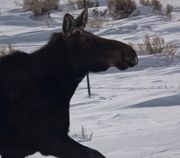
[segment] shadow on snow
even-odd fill
[[[158,98],[143,102],[133,105],[132,105],[126,108],[141,108],[156,107],[165,107],[176,106],[180,106],[180,94],[176,94],[178,95],[169,96]]]

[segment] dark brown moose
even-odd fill
[[[52,155],[61,158],[105,158],[101,153],[93,149],[84,146],[75,141],[68,136],[68,131],[70,122],[69,117],[70,100],[78,85],[88,72],[97,72],[107,70],[110,66],[114,66],[121,70],[124,70],[137,64],[138,60],[136,53],[130,46],[118,41],[101,38],[83,30],[87,22],[88,10],[84,9],[82,13],[75,19],[72,15],[68,14],[64,15],[63,27],[63,31],[58,33],[54,33],[49,41],[45,46],[30,54],[23,52],[17,51],[6,56],[0,58],[0,155],[4,158],[22,158],[38,151],[45,155]]]

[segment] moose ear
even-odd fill
[[[85,8],[81,14],[77,17],[75,21],[76,23],[76,27],[79,28],[85,28],[88,18],[88,8]]]
[[[75,20],[71,14],[65,14],[63,22],[63,28],[62,28],[64,33],[67,34],[71,33],[72,30],[75,26]]]

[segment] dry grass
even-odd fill
[[[0,57],[7,55],[6,52],[7,52],[5,48],[1,48],[0,53]]]
[[[156,35],[152,37],[151,37],[147,34],[146,34],[143,41],[143,44],[133,45],[131,42],[130,45],[139,52],[141,53],[139,54],[167,54],[168,56],[172,56],[172,58],[175,54],[177,50],[176,44],[172,43],[167,43],[164,38],[157,35]]]
[[[115,19],[120,19],[128,17],[136,8],[136,4],[134,0],[109,0],[108,3],[108,7],[110,12]]]
[[[95,16],[101,16],[101,17],[106,15],[108,10],[107,9],[101,10],[100,10],[97,8],[96,8],[92,10],[92,12],[94,15]]]
[[[140,4],[144,6],[153,6],[153,8],[161,12],[162,12],[162,10],[163,6],[159,0],[139,0]]]
[[[153,6],[154,9],[159,11],[161,14],[166,14],[164,15],[170,16],[170,15],[174,9],[174,7],[168,4],[167,4],[165,8],[164,9],[162,3],[158,0],[139,0],[140,4],[144,6]]]
[[[77,139],[79,139],[83,141],[91,141],[93,136],[93,132],[89,133],[91,132],[87,131],[87,129],[83,126],[81,126],[81,131],[78,132],[80,133],[77,133],[71,134],[71,137],[73,137]]]
[[[102,28],[104,26],[105,20],[103,17],[95,17],[93,18],[89,18],[88,20],[87,27],[92,28]]]
[[[22,5],[25,10],[28,10],[32,11],[35,16],[38,16],[48,14],[51,12],[49,11],[56,10],[57,10],[59,5],[59,0],[23,0],[23,4]]]
[[[177,51],[177,47],[175,43],[169,43],[166,45],[165,52],[167,55],[172,57],[172,59],[173,59]]]
[[[83,139],[87,139],[92,140],[93,133],[92,132],[89,136],[87,133],[87,130],[83,127],[85,126],[81,126],[81,138]]]
[[[163,6],[159,0],[151,0],[151,3],[154,8],[155,9],[161,12],[162,12]]]
[[[154,37],[150,38],[150,37],[147,33],[144,38],[144,43],[143,45],[139,45],[139,49],[142,51],[146,51],[150,53],[148,54],[157,54],[162,53],[163,50],[165,45],[165,41],[164,38],[161,37],[156,35]]]
[[[82,9],[86,7],[90,8],[94,7],[98,7],[99,5],[99,4],[98,0],[92,0],[94,1],[90,0],[68,0],[68,3],[72,6],[74,7],[72,8],[78,9]]]
[[[175,8],[171,5],[167,4],[165,10],[165,14],[168,16],[170,16],[172,12],[174,9]]]
[[[13,53],[17,50],[16,49],[12,47],[13,46],[9,44],[8,47],[5,47],[1,48],[0,53],[0,57],[2,57]]]
[[[139,0],[140,4],[144,6],[150,6],[151,5],[151,1],[149,0]]]
[[[92,10],[92,14],[93,16],[89,18],[88,17],[88,21],[87,26],[90,28],[102,28],[107,21],[106,20],[105,15],[106,15],[108,10],[106,9],[101,9],[95,8]]]

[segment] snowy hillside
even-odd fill
[[[107,21],[103,28],[95,29],[87,28],[95,34],[106,38],[119,40],[128,43],[138,44],[143,42],[143,38],[147,33],[150,35],[159,35],[165,38],[166,41],[177,43],[177,53],[173,61],[172,58],[164,55],[153,55],[139,56],[139,64],[135,67],[126,71],[122,71],[112,68],[105,72],[96,74],[90,74],[92,93],[92,97],[88,98],[86,86],[86,79],[81,83],[71,101],[71,119],[70,136],[83,144],[99,150],[108,158],[180,158],[180,58],[179,54],[180,50],[180,11],[177,7],[172,14],[172,18],[167,17],[154,14],[150,8],[137,5],[141,12],[139,16],[132,17],[121,20]],[[46,43],[52,33],[61,30],[63,16],[66,12],[52,12],[51,17],[31,18],[32,12],[25,12],[13,2],[17,0],[0,0],[0,47],[3,48],[11,43],[16,49],[20,49],[29,52],[29,53]],[[172,4],[176,7],[180,6],[180,1],[176,0],[161,0],[161,2]],[[29,158],[39,158],[44,157],[39,153],[29,156]],[[82,127],[85,128],[86,135],[82,137]],[[81,11],[72,11],[72,15],[76,15]],[[106,4],[101,0],[101,5]]]

